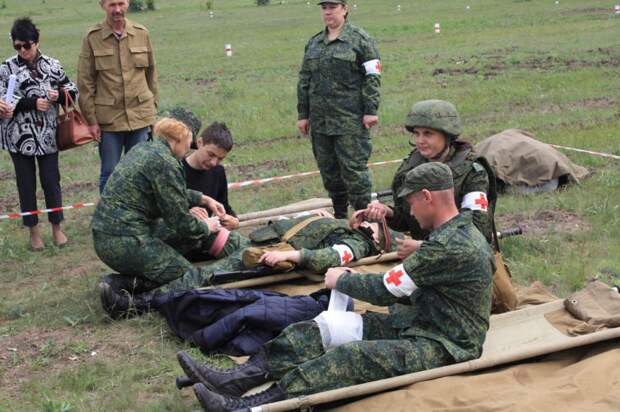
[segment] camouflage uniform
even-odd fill
[[[429,233],[421,229],[415,218],[411,216],[409,206],[405,198],[398,196],[403,187],[406,174],[421,164],[436,161],[444,163],[450,167],[453,178],[456,206],[463,210],[473,209],[473,222],[486,238],[488,242],[492,242],[493,223],[496,198],[495,177],[494,172],[484,157],[477,155],[468,143],[456,140],[462,131],[460,116],[455,106],[450,102],[438,100],[428,100],[415,103],[406,117],[405,126],[412,134],[416,127],[428,128],[439,131],[445,136],[448,146],[448,152],[439,160],[430,160],[423,157],[417,149],[413,150],[400,166],[393,179],[392,188],[394,200],[393,216],[387,220],[390,227],[403,232],[408,231],[414,239],[424,239]]]
[[[308,269],[313,272],[323,274],[328,268],[340,266],[351,261],[382,253],[371,234],[363,229],[350,229],[349,225],[347,220],[327,218],[321,218],[310,223],[289,239],[287,243],[301,252],[300,268]],[[266,227],[258,229],[250,234],[250,239],[259,244],[278,242],[289,229],[309,218],[301,217],[299,218],[278,220],[271,223]],[[233,255],[206,265],[203,269],[211,272],[218,271],[232,271],[245,269],[238,253],[234,253]],[[346,245],[350,250],[351,256],[342,255],[349,252],[338,251],[333,245]],[[391,239],[404,236],[399,233],[391,231]],[[396,245],[394,241],[391,246],[396,250]]]
[[[466,194],[473,192],[482,192],[487,193],[488,205],[488,212],[473,210],[473,222],[486,238],[489,243],[491,242],[496,195],[495,184],[495,179],[493,171],[484,158],[478,156],[468,143],[457,141],[451,145],[445,162],[452,170],[454,181],[455,198],[456,204],[460,207]],[[410,208],[406,200],[397,196],[401,189],[407,172],[421,164],[429,162],[415,148],[399,167],[393,179],[392,187],[394,202],[393,217],[387,219],[388,224],[392,229],[404,232],[409,232],[414,239],[424,239],[428,236],[428,232],[421,229],[417,221],[410,213]]]
[[[369,131],[362,124],[363,115],[376,115],[379,107],[380,95],[380,67],[379,54],[374,41],[366,32],[346,22],[337,40],[329,41],[327,28],[310,39],[306,47],[298,82],[298,119],[310,119],[313,152],[318,164],[325,188],[336,205],[344,205],[346,210],[347,198],[355,209],[364,209],[370,200],[371,182],[367,165],[372,149]],[[375,60],[378,70],[367,71],[364,64]]]
[[[190,207],[199,205],[202,193],[186,189],[183,167],[173,155],[167,142],[159,138],[152,142],[140,144],[127,154],[112,174],[97,206],[91,223],[95,250],[100,259],[114,270],[122,274],[143,277],[162,287],[161,291],[195,288],[208,281],[209,273],[192,265],[184,256],[193,253],[206,255],[216,235],[209,232],[208,226],[188,213]],[[226,256],[247,245],[247,240],[233,231],[221,256]]]
[[[347,343],[327,352],[323,348],[320,332],[316,322],[303,322],[291,325],[279,336],[266,344],[265,351],[270,376],[279,380],[279,384],[289,398],[362,383],[472,359],[479,357],[488,327],[491,303],[491,275],[494,269],[493,254],[484,238],[472,223],[471,212],[464,212],[432,232],[419,250],[404,261],[401,267],[417,287],[409,296],[397,297],[386,288],[392,271],[385,274],[342,274],[337,283],[337,289],[352,297],[378,305],[390,305],[390,315],[367,313],[363,315],[363,340]]]

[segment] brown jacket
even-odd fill
[[[89,29],[83,41],[78,64],[78,87],[80,92],[79,103],[82,112],[89,124],[99,124],[102,131],[114,132],[135,130],[152,125],[155,121],[159,96],[159,90],[154,57],[148,30],[142,25],[126,20],[125,32],[119,40],[105,21]]]

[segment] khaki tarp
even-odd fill
[[[589,174],[588,170],[583,167],[574,164],[564,155],[549,145],[535,139],[534,135],[526,131],[518,129],[509,129],[483,140],[475,146],[476,152],[485,157],[494,169],[497,178],[510,185],[540,186],[554,179],[566,176],[570,182],[578,182]]]

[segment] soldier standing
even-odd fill
[[[346,0],[321,0],[319,3],[326,28],[310,39],[306,46],[298,83],[298,128],[303,135],[311,134],[313,152],[320,170],[324,186],[332,200],[336,218],[346,218],[348,203],[356,210],[364,209],[371,200],[371,184],[367,163],[372,150],[369,129],[378,123],[378,111],[380,100],[380,84],[381,62],[374,40],[363,30],[352,25],[347,21],[348,7]]]
[[[312,321],[299,322],[288,327],[277,337],[264,345],[262,352],[250,358],[248,362],[229,371],[198,365],[184,352],[179,352],[178,359],[185,372],[198,383],[193,388],[205,411],[224,411],[248,408],[280,400],[348,386],[438,367],[479,357],[488,328],[491,304],[491,276],[495,266],[493,254],[486,240],[473,224],[470,210],[460,214],[454,203],[454,186],[450,168],[444,164],[434,162],[421,165],[409,172],[398,195],[410,205],[410,211],[424,229],[431,231],[430,236],[402,263],[383,274],[367,274],[353,273],[347,268],[331,268],[326,274],[325,286],[376,305],[390,306],[389,314],[369,312],[361,315],[350,312],[324,312]],[[269,380],[278,381],[265,391],[248,397],[240,397],[244,392]]]
[[[143,26],[125,19],[129,0],[100,0],[100,5],[106,14],[106,20],[90,28],[83,41],[78,64],[78,86],[80,93],[79,102],[82,112],[99,142],[99,150],[101,165],[99,188],[102,193],[108,179],[121,157],[122,151],[126,153],[135,145],[147,140],[151,126],[155,121],[159,96],[159,90],[153,50],[148,30]]]

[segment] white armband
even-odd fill
[[[384,274],[383,281],[386,288],[391,294],[399,298],[409,296],[418,288],[404,268],[404,264],[400,264]]]
[[[465,195],[461,204],[461,208],[466,208],[474,211],[478,210],[479,211],[487,212],[489,203],[488,202],[486,193],[482,192],[470,192]]]
[[[382,67],[381,62],[379,59],[374,59],[364,62],[363,65],[367,76],[368,75],[376,75],[380,76]]]
[[[332,246],[332,250],[333,248],[338,254],[340,258],[340,264],[342,265],[346,265],[353,261],[354,257],[353,253],[349,246],[348,246],[344,244],[337,244]]]

